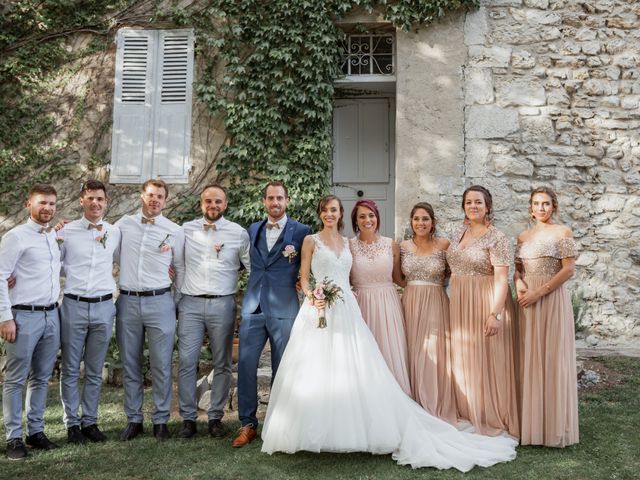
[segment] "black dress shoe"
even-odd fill
[[[178,437],[184,439],[189,439],[193,437],[197,433],[197,429],[196,422],[191,420],[184,420],[182,428],[178,434]]]
[[[153,433],[155,438],[160,441],[164,441],[170,438],[170,434],[168,429],[167,424],[154,424],[153,429]]]
[[[34,434],[26,437],[26,444],[30,447],[34,449],[50,450],[55,449],[60,447],[58,445],[50,441],[46,435],[42,432],[38,432]]]
[[[222,438],[228,435],[229,431],[222,423],[220,419],[215,419],[213,420],[209,420],[208,425],[208,431],[211,437],[218,438]]]
[[[22,460],[28,457],[28,453],[26,448],[21,438],[16,438],[8,441],[7,444],[6,455],[9,460]]]
[[[79,426],[72,426],[67,429],[67,443],[74,444],[86,444],[87,439],[81,431]]]
[[[82,426],[81,433],[93,443],[104,442],[108,440],[105,434],[101,432],[96,424],[86,426]]]
[[[121,432],[120,437],[120,441],[128,441],[133,439],[139,435],[143,433],[143,427],[142,423],[129,422],[126,428]]]

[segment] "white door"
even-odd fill
[[[333,183],[334,193],[342,199],[345,210],[345,234],[349,237],[353,236],[350,217],[353,207],[357,200],[368,199],[375,201],[379,210],[381,219],[380,234],[394,238],[394,208],[395,176],[393,144],[393,114],[390,98],[363,98],[361,99],[340,99],[335,102],[333,121]]]

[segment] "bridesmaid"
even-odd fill
[[[508,285],[508,271],[510,259],[510,246],[507,237],[491,224],[492,198],[489,190],[480,186],[470,186],[463,194],[462,206],[465,216],[465,224],[453,237],[447,253],[447,260],[452,273],[450,285],[450,315],[452,366],[455,392],[459,417],[469,420],[477,432],[488,435],[498,435],[504,432],[519,438],[519,420],[516,376],[517,372],[517,353],[515,348],[517,337],[517,326]]]
[[[518,310],[521,334],[521,377],[522,405],[521,444],[542,445],[552,447],[563,447],[579,442],[575,343],[574,338],[574,322],[571,302],[565,283],[574,273],[576,250],[570,227],[553,222],[553,218],[558,210],[557,196],[553,190],[543,187],[534,190],[530,196],[529,211],[536,224],[519,235],[516,253],[516,271],[514,275],[519,306]]]
[[[407,282],[402,298],[405,320],[409,361],[409,377],[413,399],[432,415],[437,416],[453,424],[457,423],[456,405],[451,374],[449,308],[449,301],[444,288],[444,282],[448,272],[445,252],[449,246],[449,240],[435,236],[436,222],[432,206],[428,203],[419,202],[411,210],[411,227],[413,234],[412,239],[403,241],[400,245],[402,273]]]
[[[398,244],[390,238],[383,237],[378,234],[380,219],[378,208],[373,200],[358,200],[351,213],[352,226],[356,236],[349,241],[353,259],[351,274],[351,281],[363,318],[371,331],[390,370],[405,393],[411,395],[407,364],[407,350],[401,302],[393,282],[403,285],[400,267],[400,254]]]

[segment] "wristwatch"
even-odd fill
[[[497,321],[501,321],[502,319],[502,314],[500,313],[493,313],[492,311],[491,316],[495,317]]]

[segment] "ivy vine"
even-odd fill
[[[330,190],[332,137],[331,132],[335,80],[340,76],[343,33],[335,22],[357,6],[370,11],[377,9],[394,25],[406,30],[427,24],[453,10],[475,6],[475,0],[403,0],[391,1],[359,0],[210,0],[195,3],[188,9],[177,7],[164,14],[180,25],[196,28],[197,54],[202,60],[196,90],[198,97],[213,114],[223,113],[229,141],[217,160],[216,171],[225,176],[229,186],[230,217],[242,224],[248,224],[263,216],[260,205],[261,187],[270,179],[282,179],[290,188],[292,215],[308,223],[315,221],[315,201]]]

